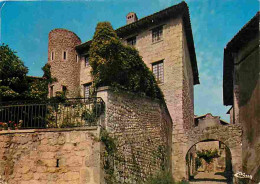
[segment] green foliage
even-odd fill
[[[107,131],[102,129],[101,134],[101,142],[103,142],[105,146],[105,150],[108,154],[112,155],[116,153],[117,150],[116,147],[115,139],[111,137]]]
[[[44,72],[43,76],[43,80],[44,78],[45,80],[48,84],[52,84],[52,83],[57,81],[57,79],[52,77],[51,74],[51,69],[50,71],[51,67],[48,63],[43,66],[45,67],[42,67],[43,72]]]
[[[219,157],[218,151],[217,149],[213,150],[210,149],[208,150],[197,151],[196,153],[199,159],[203,158],[201,159],[203,159],[209,164],[214,160],[212,159]]]
[[[159,145],[156,151],[153,152],[153,154],[155,158],[155,160],[153,161],[159,160],[160,162],[160,166],[162,171],[164,171],[166,168],[167,157],[166,153],[167,151],[165,146],[163,145]]]
[[[65,117],[60,127],[61,128],[70,128],[77,127],[77,123],[76,125],[75,122],[71,121],[71,118],[70,117],[66,117],[66,119]]]
[[[82,117],[88,124],[89,125],[95,125],[96,123],[97,118],[95,112],[96,111],[90,110],[86,110],[86,111],[82,113]]]
[[[49,100],[54,102],[57,103],[57,102],[64,103],[66,101],[66,97],[64,92],[62,91],[57,91],[55,97],[53,97]]]
[[[26,99],[31,100],[43,100],[47,99],[48,93],[48,85],[45,80],[41,79],[35,79],[28,77],[29,88],[25,94]]]
[[[104,156],[104,161],[105,179],[107,184],[113,184],[117,183],[115,175],[114,166],[114,158],[116,154],[117,150],[115,140],[116,139],[112,138],[106,130],[102,129],[100,138],[102,143],[103,143],[105,147]]]
[[[13,100],[17,99],[24,98],[24,94],[28,88],[28,83],[26,77],[26,75],[28,71],[27,67],[25,67],[23,62],[16,56],[14,51],[13,51],[6,45],[2,44],[0,47],[0,100],[4,101]]]
[[[51,66],[49,64],[45,64],[45,65],[42,69],[44,73],[42,79],[33,79],[29,80],[29,88],[26,94],[26,98],[32,100],[47,100],[48,94],[48,85],[54,83],[52,82],[56,82],[57,80],[56,78],[52,78],[50,70]],[[57,97],[57,100],[63,99],[63,95],[61,93],[61,95]]]
[[[42,69],[44,73],[43,78],[39,78],[29,77],[25,75],[29,72],[27,68],[21,60],[16,56],[14,51],[11,50],[8,46],[4,44],[0,46],[0,100],[4,101],[23,100],[46,100],[48,95],[48,85],[57,80],[51,77],[50,69],[50,65],[46,64]]]
[[[202,163],[200,158],[196,157],[195,159],[195,163],[196,171],[201,165],[202,167]]]
[[[89,53],[90,57],[89,58],[90,64],[92,68],[92,74],[94,79],[93,84],[95,88],[103,86],[112,86],[116,91],[120,89],[137,93],[144,94],[147,96],[154,98],[163,99],[163,95],[160,89],[157,84],[153,74],[145,64],[136,49],[132,47],[123,45],[113,29],[110,23],[106,22],[102,22],[97,25],[95,33],[91,44]]]

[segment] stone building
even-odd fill
[[[232,124],[240,125],[243,129],[242,144],[243,172],[252,175],[254,180],[260,181],[260,115],[260,77],[259,75],[260,71],[259,48],[259,12],[257,12],[255,16],[238,32],[226,46],[224,50],[224,65],[223,72],[224,70],[223,83],[224,105],[230,105],[232,106],[228,113],[230,114],[230,120]]]
[[[173,167],[173,173],[180,179],[185,177],[185,153],[183,151],[185,146],[182,141],[185,131],[194,127],[194,91],[193,86],[199,84],[199,80],[196,57],[193,38],[188,7],[186,3],[183,2],[138,20],[137,15],[131,11],[126,17],[127,25],[117,29],[116,32],[125,44],[131,45],[137,49],[142,57],[144,62],[153,72],[158,83],[164,94],[167,106],[173,122],[173,135],[172,156],[173,160],[172,165],[177,165],[180,167]],[[48,62],[51,66],[52,75],[59,80],[50,86],[50,96],[54,96],[57,91],[65,91],[67,97],[89,97],[92,78],[90,73],[91,69],[88,59],[88,51],[92,40],[82,43],[79,37],[73,32],[63,29],[54,29],[49,33]]]
[[[190,149],[187,154],[188,160],[187,158],[189,171],[188,170],[189,177],[190,179],[194,179],[194,175],[195,176],[200,172],[222,173],[226,175],[227,179],[232,179],[228,178],[228,173],[232,172],[231,154],[228,146],[227,146],[222,142],[217,139],[208,139],[197,143],[193,145]],[[194,116],[195,127],[202,131],[205,131],[206,129],[220,127],[228,127],[230,123],[228,123],[223,120],[218,116],[214,116],[210,113],[207,113],[207,114],[199,116]],[[219,156],[213,159],[211,163],[207,164],[204,159],[200,159],[201,165],[198,165],[197,161],[196,160],[198,159],[197,152],[203,150],[213,150],[211,151],[217,150]],[[210,178],[208,175],[209,179],[213,179],[215,178]]]

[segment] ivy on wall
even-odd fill
[[[157,84],[153,74],[145,64],[136,49],[130,46],[123,45],[123,44],[119,38],[109,22],[102,22],[98,24],[90,47],[89,54],[89,58],[90,64],[92,68],[92,74],[94,79],[93,84],[95,89],[102,86],[110,86],[116,90],[120,90],[119,89],[136,93],[140,93],[153,98],[163,99],[163,95],[160,89]]]

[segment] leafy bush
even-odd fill
[[[202,163],[200,158],[198,157],[196,157],[195,159],[195,163],[196,171],[201,165],[202,167]]]
[[[16,54],[16,52],[10,49],[8,45],[2,44],[0,47],[0,100],[3,101],[26,100],[46,100],[48,95],[48,84],[57,81],[56,79],[51,77],[50,66],[51,65],[47,64],[42,68],[44,74],[42,78],[34,78],[25,75],[28,73],[28,69]]]
[[[147,96],[154,98],[163,99],[163,95],[160,89],[157,84],[153,74],[145,64],[136,49],[132,47],[123,45],[110,23],[106,22],[102,22],[97,25],[96,30],[90,48],[89,54],[89,58],[90,64],[92,68],[92,74],[94,79],[93,84],[95,88],[103,86],[110,86],[117,90],[120,89],[137,93],[144,94]]]
[[[97,118],[95,112],[96,111],[90,110],[86,110],[86,111],[82,113],[82,119],[84,119],[88,124],[89,125],[95,125],[97,120]]]
[[[202,158],[203,159],[209,164],[214,160],[212,159],[219,157],[218,151],[217,149],[213,150],[210,149],[208,150],[197,151],[197,155],[200,160]]]
[[[18,98],[23,98],[24,94],[28,88],[28,81],[27,83],[26,75],[28,71],[27,67],[25,67],[23,62],[16,56],[14,51],[13,51],[6,45],[2,44],[0,47],[0,99],[4,101],[13,100],[20,99]]]

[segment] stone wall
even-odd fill
[[[252,175],[254,180],[260,182],[260,74],[259,76],[260,70],[259,45],[259,34],[241,49],[240,49],[234,62],[235,62],[236,83],[237,87],[234,91],[235,94],[238,91],[239,98],[238,99],[237,106],[234,106],[234,112],[239,111],[235,123],[237,122],[242,125],[243,131],[243,143],[242,141],[243,149],[243,172]]]
[[[173,62],[172,63],[176,71],[174,73],[173,87],[168,87],[168,93],[165,94],[169,96],[168,98],[174,97],[170,104],[167,103],[170,112],[173,119],[173,147],[172,158],[173,176],[177,181],[182,179],[186,177],[186,165],[183,161],[186,154],[184,150],[186,150],[187,146],[184,140],[186,140],[188,136],[184,133],[194,126],[194,99],[193,80],[193,76],[189,53],[187,44],[187,40],[185,35],[184,26],[182,20],[180,20],[179,34],[180,32],[179,38],[181,46],[180,50],[181,58]],[[168,94],[172,93],[170,96]]]
[[[115,137],[118,151],[117,156],[120,157],[115,159],[116,176],[120,183],[135,183],[139,180],[143,180],[152,174],[159,172],[163,169],[170,171],[170,152],[172,125],[171,119],[166,107],[157,100],[155,100],[145,97],[139,97],[138,95],[121,92],[116,93],[108,88],[100,88],[98,91],[97,96],[102,97],[106,104],[106,120],[103,126],[105,126],[109,132],[111,136]]]
[[[56,91],[62,91],[62,86],[66,86],[67,90],[66,97],[78,97],[80,91],[79,84],[80,64],[79,60],[76,59],[77,55],[75,48],[75,46],[80,45],[81,41],[78,36],[74,33],[70,31],[63,29],[54,29],[49,33],[48,52],[48,62],[51,66],[51,71],[52,77],[54,77],[58,80],[53,85],[54,96]],[[63,59],[63,52],[66,52],[66,60]],[[53,60],[51,54],[54,53]]]
[[[232,171],[235,173],[242,170],[242,147],[241,145],[242,141],[241,136],[242,138],[242,130],[240,126],[238,125],[219,125],[217,126],[211,127],[207,127],[203,129],[199,128],[201,127],[196,127],[190,130],[186,133],[188,139],[183,140],[188,146],[188,150],[185,150],[186,154],[188,152],[190,148],[196,144],[202,141],[210,140],[214,140],[222,142],[227,147],[226,149],[230,150],[231,157],[232,163]]]
[[[67,183],[74,184],[99,184],[103,182],[101,178],[102,176],[100,153],[101,151],[101,143],[95,138],[99,137],[99,131],[96,126],[95,128],[67,129],[32,130],[0,131],[0,178],[10,184],[34,184],[38,183],[43,184],[63,184]]]

